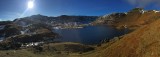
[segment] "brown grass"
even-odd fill
[[[148,25],[146,25],[135,31],[131,33],[126,35],[121,39],[118,41],[117,41],[111,45],[110,46],[106,46],[104,49],[104,47],[99,49],[101,51],[98,51],[92,54],[91,54],[87,56],[100,57],[159,57],[160,55],[160,48],[159,50],[160,46],[160,27],[159,23],[160,25],[160,20],[158,20]],[[104,45],[105,47],[105,44]]]

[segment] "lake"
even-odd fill
[[[57,39],[55,39],[56,41],[67,42],[76,42],[84,44],[97,44],[101,42],[101,41],[105,39],[109,39],[119,36],[123,35],[128,32],[125,30],[121,30],[121,31],[116,29],[112,27],[106,26],[86,26],[88,27],[77,29],[55,29],[54,32],[58,33],[61,37]]]

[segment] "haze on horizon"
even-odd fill
[[[31,0],[0,0],[0,20],[12,20],[16,18],[28,16],[32,15],[39,14],[50,16],[68,15],[80,15],[95,16],[99,16],[111,13],[118,12],[125,12],[133,8],[137,7],[141,7],[148,10],[153,9],[160,10],[159,6],[157,5],[160,5],[160,1],[158,0],[34,0],[34,5],[30,4],[30,6],[28,6],[28,2]],[[29,7],[33,7],[34,8],[32,8]],[[30,9],[29,9],[27,8],[31,8]]]

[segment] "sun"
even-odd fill
[[[28,8],[31,9],[34,7],[34,1],[33,0],[29,0],[28,3]]]

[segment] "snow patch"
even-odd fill
[[[33,43],[28,43],[20,45],[23,47],[26,47],[37,46],[45,43],[43,42],[31,42]]]
[[[160,11],[154,10],[152,10],[156,13],[160,12]]]
[[[142,10],[139,12],[143,14],[147,11]]]
[[[102,18],[105,18],[109,16],[107,13],[106,15],[102,16]]]
[[[129,13],[125,12],[126,15]]]
[[[25,32],[23,31],[19,31],[22,33],[20,34],[25,34]]]

